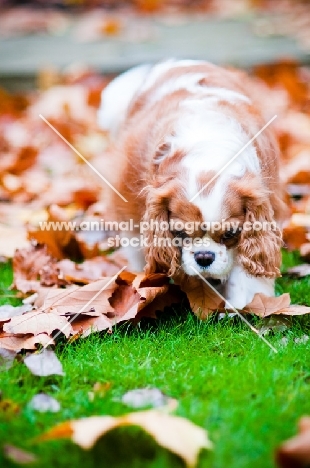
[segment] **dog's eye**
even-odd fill
[[[184,239],[187,237],[187,233],[183,230],[177,230],[172,232],[174,236],[179,238]]]
[[[236,232],[234,229],[231,229],[227,231],[223,234],[221,239],[222,241],[226,241],[230,240],[234,238],[238,235],[239,235],[241,231],[240,227]]]

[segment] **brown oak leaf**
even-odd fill
[[[290,307],[290,295],[287,293],[282,295],[278,297],[270,297],[265,295],[261,293],[256,293],[253,299],[241,312],[247,312],[252,313],[261,317],[266,317],[273,314],[277,313],[281,310]]]

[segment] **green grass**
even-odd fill
[[[265,468],[273,467],[273,452],[278,444],[295,433],[297,419],[302,415],[310,412],[310,365],[308,355],[310,343],[295,343],[294,338],[310,333],[310,322],[307,316],[293,320],[293,326],[284,333],[288,340],[287,346],[282,343],[283,334],[268,335],[268,340],[279,350],[276,355],[243,324],[235,319],[201,322],[190,314],[174,312],[169,315],[164,313],[155,324],[146,323],[135,329],[125,326],[120,327],[111,335],[94,335],[69,345],[58,345],[57,353],[67,374],[63,377],[38,378],[34,376],[19,362],[0,376],[2,399],[10,399],[18,405],[20,412],[4,411],[0,401],[0,443],[11,443],[34,453],[39,457],[38,467],[76,467],[91,468],[100,466],[121,467],[183,467],[181,460],[158,446],[145,434],[136,428],[113,431],[91,451],[83,451],[67,440],[39,443],[33,439],[57,423],[70,419],[94,415],[120,415],[131,411],[117,400],[128,390],[153,385],[180,402],[176,413],[207,429],[215,450],[202,452],[198,467]],[[291,291],[294,302],[310,304],[310,279],[292,280],[282,278],[278,281],[277,292]],[[41,390],[55,397],[61,403],[61,412],[54,414],[40,414],[28,408],[26,403]],[[90,401],[88,394],[96,382],[111,382],[111,387],[104,397]],[[1,295],[13,294],[6,289],[11,279],[10,268],[6,266],[2,278]],[[285,256],[284,263],[286,267],[299,260],[291,254]],[[0,457],[0,466],[8,468],[16,466]],[[8,302],[7,297],[0,301]]]

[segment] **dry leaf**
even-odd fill
[[[51,335],[56,330],[60,330],[68,338],[73,329],[66,318],[52,312],[45,312],[33,311],[21,316],[13,317],[10,321],[4,324],[3,329],[6,332],[10,334],[31,334],[36,335],[44,333]]]
[[[36,293],[40,287],[40,281],[21,279],[23,278],[16,278],[13,283],[11,287],[12,289],[16,289],[21,293],[25,295],[29,294],[30,293]]]
[[[274,314],[295,316],[309,314],[310,312],[310,307],[306,306],[298,305],[291,305],[290,307],[284,308],[276,312],[274,312]]]
[[[184,293],[180,290],[179,286],[170,284],[169,287],[162,288],[157,290],[158,295],[150,302],[147,297],[145,302],[139,305],[138,312],[133,322],[136,323],[143,317],[153,318],[157,318],[156,312],[163,311],[165,307],[169,307],[173,305],[181,303],[182,301],[186,301],[186,297]],[[138,293],[141,293],[140,289]]]
[[[89,283],[97,280],[105,276],[110,277],[118,273],[123,265],[118,264],[112,259],[108,256],[104,257],[102,256],[100,257],[96,257],[78,264],[68,259],[58,262],[57,265],[60,271],[63,278],[67,281],[71,282],[88,284]]]
[[[183,280],[179,283],[181,288],[186,294],[190,304],[192,310],[199,318],[203,320],[207,318],[210,314],[224,307],[224,302],[219,295],[214,292],[209,286],[206,282],[199,278],[192,276],[187,277],[185,281]]]
[[[131,390],[127,392],[122,396],[121,401],[124,404],[133,408],[141,408],[149,406],[156,408],[159,407],[163,407],[167,405],[173,399],[163,394],[158,388],[143,388]]]
[[[136,323],[143,317],[156,318],[156,311],[164,310],[164,308],[180,302],[184,298],[178,286],[169,284],[170,278],[161,273],[155,273],[145,276],[143,273],[135,274],[125,271],[123,271],[118,277],[116,281],[128,295],[132,294],[131,298],[132,304],[130,308],[127,307],[127,311],[125,315],[123,315],[122,320],[126,320],[133,319],[134,323]],[[110,301],[111,305],[118,304],[120,298],[118,290],[116,290]],[[137,296],[134,292],[136,289],[140,297],[140,301],[136,301]],[[133,289],[128,288],[129,285],[133,285]]]
[[[18,229],[11,227],[0,225],[0,255],[9,258],[13,258],[16,249],[25,248],[29,246],[29,242],[27,236],[26,230],[22,228]]]
[[[15,316],[23,315],[24,314],[32,310],[32,306],[29,304],[23,304],[25,305],[15,307],[11,305],[6,305],[0,306],[0,322],[2,321],[6,321]]]
[[[29,226],[28,235],[29,239],[34,240],[39,244],[43,244],[46,245],[48,252],[54,257],[58,259],[62,259],[67,257],[76,259],[77,260],[82,260],[83,256],[74,231],[63,228],[62,229],[46,230],[37,230]],[[56,205],[51,205],[48,210],[48,217],[47,222],[61,223],[62,222],[67,223],[70,221],[65,210]]]
[[[6,458],[11,460],[12,461],[17,464],[30,464],[34,463],[38,461],[36,456],[33,454],[29,452],[25,451],[10,444],[5,444],[3,448],[4,454]]]
[[[131,413],[120,417],[102,416],[95,416],[78,420],[69,421],[56,426],[44,435],[40,437],[40,440],[49,440],[63,438],[69,438],[78,445],[85,449],[89,449],[104,435],[109,431],[118,427],[135,425],[142,428],[154,438],[158,444],[176,454],[183,459],[188,467],[192,467],[196,465],[199,452],[203,448],[211,449],[212,445],[205,430],[195,425],[184,418],[167,414],[154,410]]]
[[[45,268],[53,263],[51,256],[47,252],[46,246],[33,245],[26,249],[20,249],[16,250],[13,260],[13,265],[14,281],[12,287],[17,289],[25,294],[31,292],[36,292],[40,286],[39,277],[43,268]]]
[[[77,314],[82,312],[85,314],[89,313],[97,315],[106,314],[112,312],[112,308],[108,301],[108,299],[112,294],[117,286],[112,278],[105,278],[80,287],[74,286],[67,289],[55,289],[50,291],[45,298],[42,307],[43,311],[49,309],[54,311],[58,314],[63,315],[67,313],[71,315]]]
[[[253,299],[250,304],[245,307],[242,312],[252,313],[261,317],[266,317],[283,310],[289,308],[290,304],[290,295],[287,293],[277,297],[270,297],[265,295],[261,293],[256,293]],[[310,307],[309,310],[310,313]]]
[[[310,416],[303,416],[299,421],[298,425],[299,433],[294,437],[290,439],[285,442],[277,449],[276,454],[276,462],[278,467],[283,468],[303,468],[310,465]]]
[[[40,376],[60,375],[63,376],[64,374],[62,366],[55,353],[51,350],[43,349],[43,350],[34,354],[27,356],[24,360],[25,365],[26,365],[33,375]]]
[[[304,226],[299,226],[294,224],[290,224],[290,225],[285,227],[283,233],[283,238],[285,246],[288,250],[295,250],[300,248],[303,244],[307,242],[307,228]]]
[[[113,312],[108,315],[108,317],[118,321],[120,320],[127,320],[131,319],[135,317],[138,311],[138,306],[141,296],[137,291],[137,290],[130,285],[119,285],[117,289],[113,293],[109,300],[110,303],[113,308]]]
[[[25,335],[14,335],[7,333],[0,333],[0,349],[5,349],[13,351],[21,351],[22,349],[29,350],[33,350],[37,349],[37,345],[45,346],[49,344],[51,345],[55,344],[53,340],[46,334],[43,333],[35,336],[29,334]]]
[[[52,397],[44,393],[39,393],[32,398],[28,404],[28,407],[36,411],[44,413],[47,412],[52,412],[54,413],[59,411],[61,407],[58,401]]]
[[[82,337],[84,338],[88,336],[92,333],[107,330],[112,333],[112,322],[108,318],[103,315],[99,316],[93,316],[80,314],[71,322],[73,331],[78,337]]]
[[[310,275],[310,264],[302,264],[288,269],[286,273],[287,274],[288,274],[291,276],[300,278],[305,277]]]

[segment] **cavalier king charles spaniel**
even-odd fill
[[[112,191],[111,206],[119,221],[133,220],[134,230],[125,235],[137,239],[143,230],[143,243],[127,246],[128,267],[140,272],[144,268],[146,273],[163,272],[177,281],[187,276],[200,275],[212,283],[221,285],[228,307],[242,308],[252,300],[256,292],[274,296],[274,280],[280,273],[282,236],[278,225],[285,207],[278,174],[279,150],[270,126],[253,138],[265,126],[267,119],[262,116],[255,84],[244,72],[222,68],[203,61],[181,60],[171,60],[154,65],[142,65],[127,71],[115,79],[103,90],[101,106],[98,113],[99,125],[111,133],[112,143],[109,154],[115,169],[111,181],[127,202]]]

